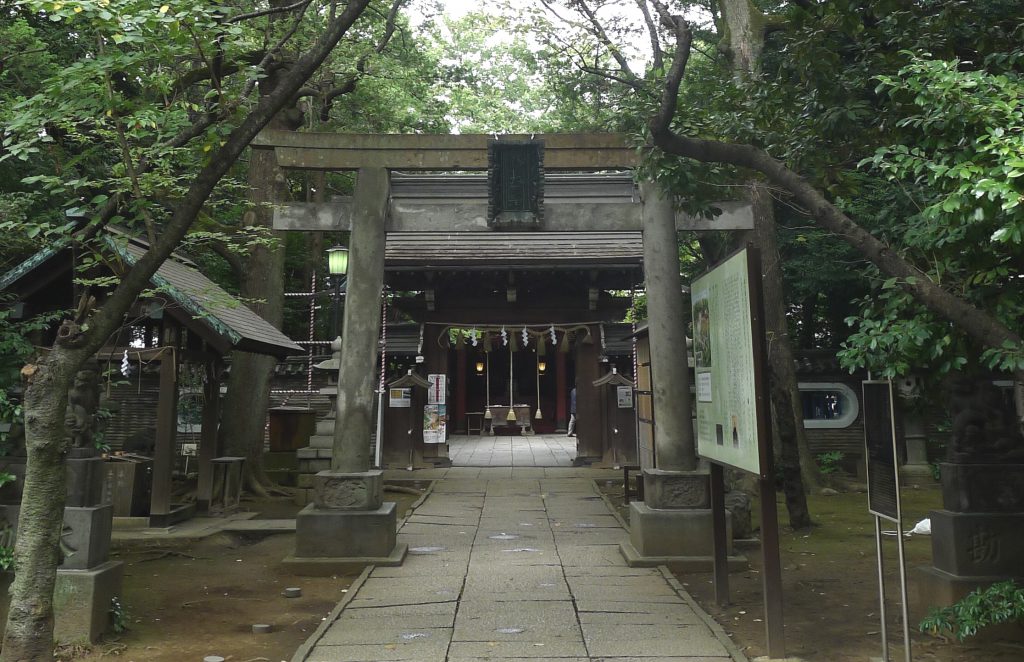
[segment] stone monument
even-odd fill
[[[77,373],[72,387],[69,391],[66,424],[70,437],[68,455],[66,460],[68,488],[60,547],[63,560],[58,568],[54,593],[55,639],[63,643],[93,643],[109,628],[111,601],[122,594],[123,562],[109,560],[113,515],[113,505],[102,505],[104,461],[95,448],[94,440],[98,425],[97,413],[100,401],[96,370],[84,369]]]
[[[953,419],[952,440],[947,461],[941,465],[943,509],[931,512],[933,567],[918,567],[915,585],[920,603],[925,606],[949,606],[977,588],[1008,579],[1024,580],[1024,470],[1024,443],[1011,412],[1004,407],[998,390],[988,380],[960,377],[952,382],[951,407]]]
[[[933,483],[932,470],[927,458],[927,446],[928,438],[924,415],[922,411],[922,389],[920,379],[915,376],[907,376],[899,379],[895,384],[902,410],[902,425],[906,456],[904,464],[899,468],[903,481],[910,483]]]

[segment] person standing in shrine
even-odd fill
[[[577,393],[575,385],[570,392],[570,418],[567,431],[567,436],[575,436],[576,414],[576,397]]]

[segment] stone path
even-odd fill
[[[576,438],[562,435],[532,435],[516,436],[460,435],[449,437],[449,455],[454,465],[461,466],[527,466],[550,467],[571,467],[576,454]]]
[[[581,662],[586,660],[627,661],[745,662],[715,625],[692,606],[679,585],[656,569],[627,568],[617,547],[628,535],[593,488],[592,477],[616,475],[593,471],[546,469],[531,478],[492,478],[484,468],[473,478],[449,476],[436,484],[432,493],[401,527],[399,539],[410,546],[409,556],[401,568],[374,568],[317,636],[309,656],[294,659],[315,662],[382,660],[448,661],[499,660]]]

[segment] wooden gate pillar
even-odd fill
[[[576,406],[576,414],[577,456],[575,460],[576,465],[589,464],[601,459],[603,451],[603,436],[601,414],[599,399],[600,393],[593,383],[600,375],[598,360],[600,349],[599,340],[591,330],[588,343],[577,333],[575,385],[577,391]]]

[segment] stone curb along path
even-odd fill
[[[695,604],[667,570],[627,567],[617,546],[629,536],[594,486],[594,470],[546,469],[529,478],[490,478],[486,469],[466,477],[447,477],[435,483],[432,493],[402,524],[398,540],[409,544],[409,554],[403,567],[368,569],[308,642],[296,654],[292,662],[343,662],[376,661],[456,662],[476,660],[650,662],[747,662],[719,626]]]

